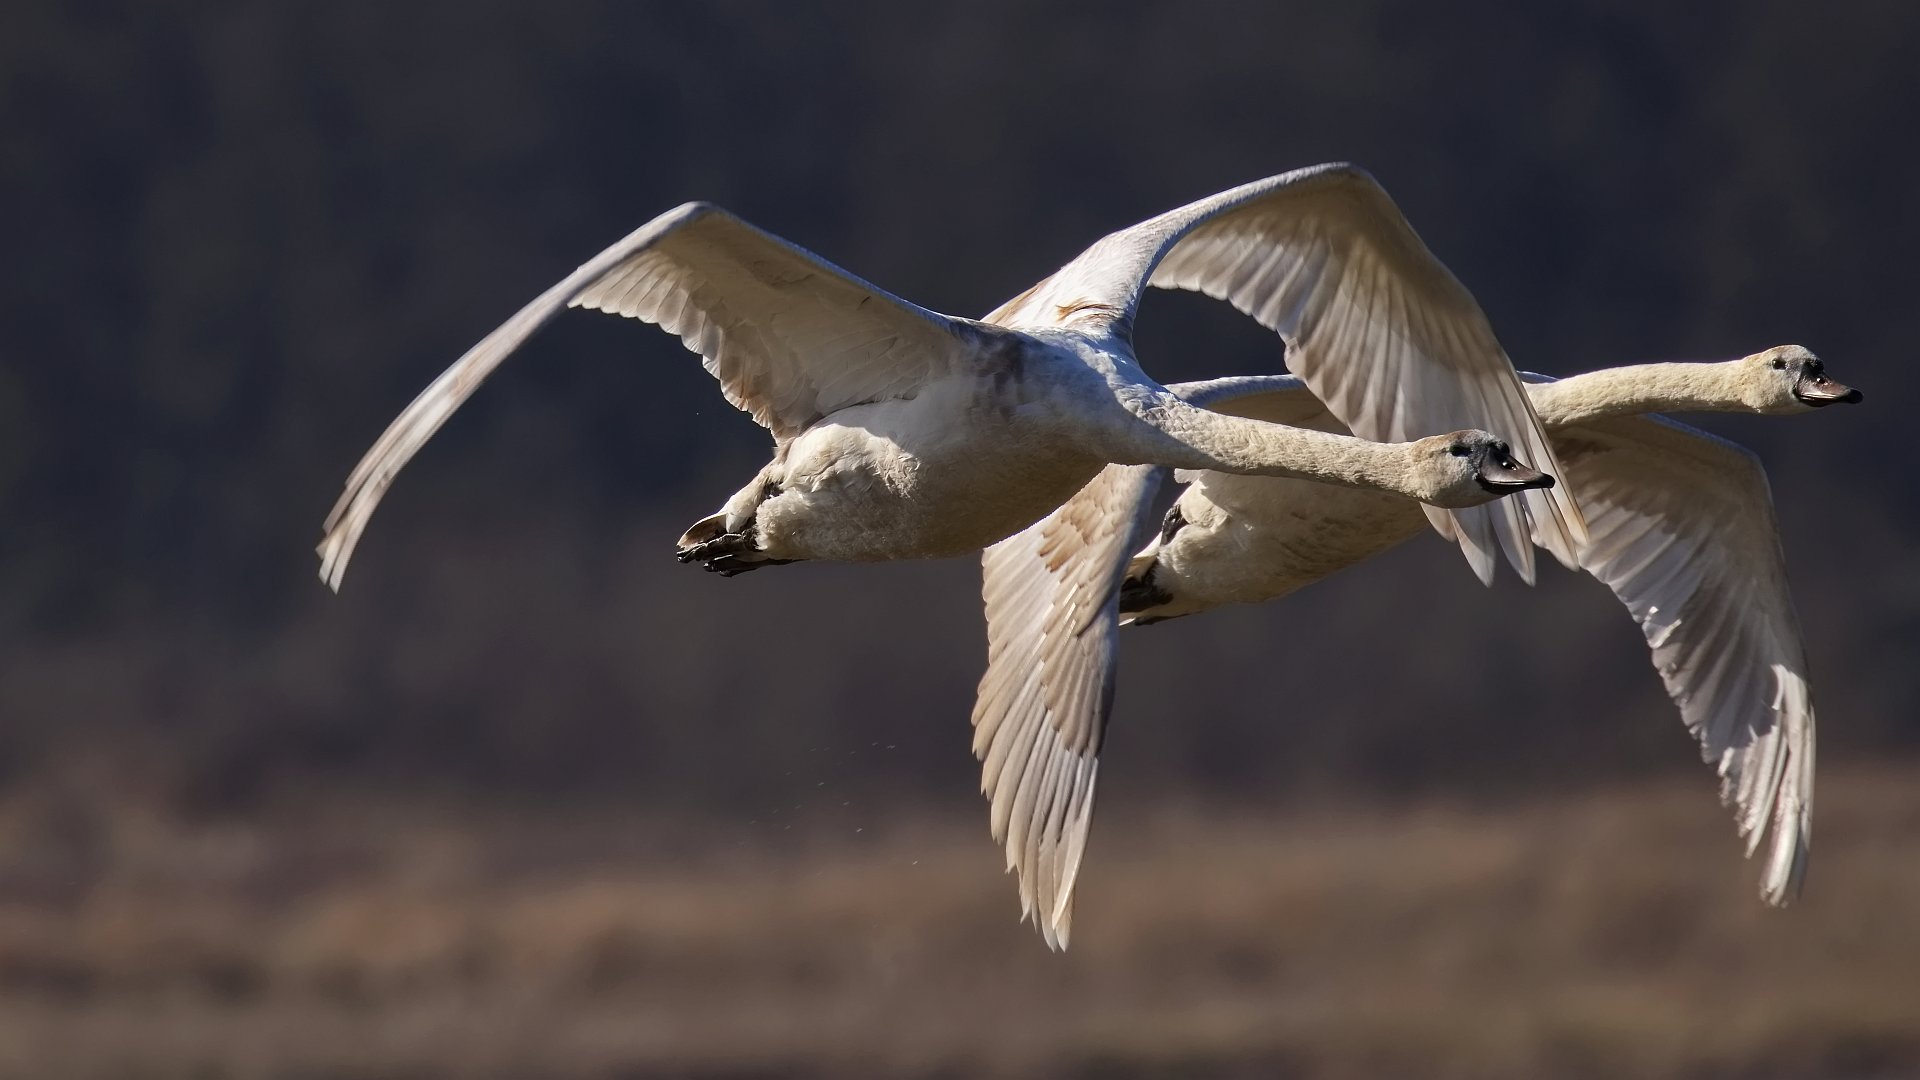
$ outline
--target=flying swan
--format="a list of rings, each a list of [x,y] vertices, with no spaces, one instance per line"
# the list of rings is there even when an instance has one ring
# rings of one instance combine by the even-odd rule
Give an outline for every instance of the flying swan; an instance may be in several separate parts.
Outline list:
[[[1551,489],[1552,449],[1515,372],[1464,289],[1433,261],[1379,186],[1359,168],[1333,164],[1290,172],[1204,199],[1103,238],[1054,275],[979,321],[942,315],[908,303],[710,205],[690,203],[656,218],[578,268],[472,347],[400,414],[355,468],[324,526],[320,574],[336,590],[371,514],[401,468],[491,372],[543,324],[573,306],[654,322],[701,356],[727,398],[773,434],[774,459],[716,513],[694,524],[678,542],[678,557],[724,574],[803,559],[876,560],[969,554],[1012,534],[1058,506],[1112,462],[1295,478],[1397,493],[1434,506],[1429,516],[1485,573],[1498,544],[1518,566],[1530,566],[1529,531],[1567,562],[1586,534],[1569,492]],[[1198,408],[1144,375],[1129,341],[1138,300],[1149,282],[1204,289],[1227,298],[1288,338],[1293,369],[1358,437],[1282,427]],[[1519,490],[1527,499],[1482,505]]]
[[[1719,775],[1751,855],[1771,828],[1773,844],[1762,879],[1762,898],[1781,905],[1797,892],[1806,858],[1814,753],[1814,719],[1801,637],[1792,606],[1765,473],[1744,448],[1648,412],[1723,411],[1784,415],[1860,399],[1860,393],[1829,378],[1820,359],[1799,346],[1783,346],[1725,363],[1629,365],[1556,380],[1529,374],[1527,388],[1587,516],[1592,539],[1578,554],[1578,565],[1609,586],[1641,626],[1667,689]],[[1104,687],[1098,700],[1053,694],[1072,711],[1020,711],[1018,720],[1078,734],[1079,751],[1058,750],[1054,770],[1084,769],[1089,790],[1112,692],[1114,628],[1280,597],[1404,542],[1421,529],[1421,514],[1399,497],[1287,481],[1196,472],[1144,551],[1130,557],[1129,535],[1141,530],[1164,469],[1113,466],[1046,519],[990,549],[984,557],[990,641],[1037,643],[993,651],[976,715],[997,716],[1002,684],[1020,680]],[[1091,810],[1090,794],[1067,815],[1013,822],[1006,838],[1009,862],[1020,870],[1023,899],[1051,945],[1065,945],[1074,884]],[[1240,415],[1337,432],[1342,426],[1298,378],[1275,376],[1215,380],[1172,387],[1184,400]],[[1080,598],[1098,595],[1099,609],[1089,613]]]

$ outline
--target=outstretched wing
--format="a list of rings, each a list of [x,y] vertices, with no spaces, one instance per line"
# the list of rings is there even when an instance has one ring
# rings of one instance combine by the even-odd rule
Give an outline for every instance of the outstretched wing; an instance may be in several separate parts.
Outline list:
[[[642,319],[677,335],[718,379],[725,397],[781,439],[792,437],[826,414],[855,404],[909,395],[925,382],[964,365],[978,327],[910,304],[709,204],[690,203],[660,216],[605,250],[530,303],[457,360],[401,413],[356,467],[325,524],[321,576],[336,590],[362,530],[394,476],[490,373],[530,336],[569,305]]]
[[[1592,538],[1581,557],[1582,567],[1609,586],[1641,626],[1667,690],[1722,780],[1722,800],[1733,807],[1750,856],[1771,831],[1771,846],[1760,890],[1768,903],[1785,904],[1799,891],[1808,851],[1815,745],[1815,720],[1803,641],[1792,602],[1766,474],[1755,456],[1741,447],[1658,416],[1599,420],[1556,431],[1554,437],[1569,477],[1579,484]]]
[[[1005,846],[1008,869],[1018,873],[1023,916],[1032,915],[1049,947],[1065,948],[1070,931],[1073,890],[1090,826],[1099,750],[1112,701],[1118,589],[1137,532],[1147,523],[1153,494],[1168,471],[1159,467],[1110,465],[1049,517],[984,550],[983,592],[990,652],[972,716],[974,754],[983,761],[982,790],[991,802],[991,834]]]
[[[1146,285],[1193,290],[1227,300],[1287,341],[1287,363],[1357,436],[1399,442],[1467,427],[1487,429],[1510,441],[1521,458],[1558,476],[1553,449],[1502,347],[1474,298],[1428,250],[1381,187],[1357,167],[1335,164],[1303,169],[1232,189],[1106,236],[1058,272],[987,318],[1008,327],[1066,322],[1128,333]],[[1479,577],[1491,581],[1497,544],[1524,579],[1533,580],[1533,557],[1528,533],[1569,567],[1585,537],[1584,522],[1568,483],[1465,510],[1426,510],[1436,529],[1457,541]]]
[[[983,589],[989,641],[988,662],[973,711],[974,752],[983,762],[982,789],[991,802],[991,834],[1005,845],[1008,868],[1018,875],[1024,917],[1031,914],[1050,947],[1065,948],[1070,931],[1073,891],[1090,827],[1100,748],[1113,697],[1119,586],[1142,532],[1148,527],[1154,494],[1169,471],[1160,467],[1110,465],[1076,495],[1043,520],[987,549],[983,556]],[[1229,379],[1171,387],[1180,397],[1202,406],[1230,397],[1290,389],[1319,409],[1295,378],[1282,376]]]

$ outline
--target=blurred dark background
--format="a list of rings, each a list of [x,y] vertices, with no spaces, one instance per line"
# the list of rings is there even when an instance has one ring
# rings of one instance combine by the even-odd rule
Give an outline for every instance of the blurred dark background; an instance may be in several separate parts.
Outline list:
[[[975,563],[791,567],[726,581],[674,564],[669,545],[763,462],[768,443],[673,339],[648,326],[574,314],[536,339],[436,437],[385,502],[337,599],[314,576],[319,523],[356,458],[417,390],[495,323],[611,240],[684,199],[710,199],[922,305],[976,316],[1049,272],[1103,232],[1243,181],[1327,159],[1366,165],[1485,307],[1518,366],[1555,375],[1650,359],[1718,359],[1798,341],[1868,395],[1864,407],[1790,419],[1700,418],[1761,454],[1770,470],[1820,704],[1824,801],[1869,774],[1898,808],[1920,733],[1909,657],[1920,635],[1913,450],[1899,415],[1916,383],[1912,352],[1920,7],[1878,3],[1224,3],[655,4],[621,2],[175,5],[31,0],[11,6],[0,48],[0,153],[6,242],[0,317],[0,816],[20,819],[13,885],[66,919],[152,830],[254,829],[266,851],[337,811],[349,848],[423,814],[481,845],[499,822],[565,821],[532,847],[597,829],[624,837],[582,875],[634,872],[643,852],[731,849],[791,859],[797,839],[948,828],[990,892],[982,935],[1041,971],[986,836],[965,720],[984,652]],[[1549,567],[1538,588],[1478,586],[1447,546],[1427,539],[1283,602],[1129,633],[1102,798],[1110,823],[1218,813],[1287,829],[1288,812],[1415,813],[1441,803],[1493,820],[1679,784],[1727,884],[1706,903],[1752,907],[1751,877],[1632,623],[1598,583]],[[1222,304],[1156,293],[1138,331],[1141,360],[1163,381],[1277,369],[1280,344]],[[66,960],[12,961],[25,1002],[72,982],[75,1017],[117,985],[80,945]],[[1074,956],[1100,946],[1101,860],[1125,861],[1125,832],[1096,832]],[[1859,1061],[1899,1064],[1920,1039],[1903,1027]],[[1815,857],[1814,885],[1841,924],[1850,911]],[[265,1051],[224,1075],[278,1075]],[[1820,825],[1823,854],[1854,841]]]

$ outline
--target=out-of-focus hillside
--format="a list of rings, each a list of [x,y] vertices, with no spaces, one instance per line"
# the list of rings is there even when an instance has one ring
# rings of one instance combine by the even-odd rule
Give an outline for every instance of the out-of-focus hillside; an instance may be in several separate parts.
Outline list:
[[[675,342],[649,327],[577,314],[541,337],[443,431],[382,507],[342,599],[317,586],[308,550],[350,464],[417,389],[497,320],[603,244],[685,197],[712,198],[918,301],[956,313],[984,312],[1106,230],[1248,178],[1342,157],[1375,169],[1438,253],[1479,293],[1520,365],[1556,374],[1641,358],[1723,357],[1785,340],[1809,343],[1870,397],[1861,409],[1781,421],[1707,423],[1759,448],[1773,473],[1832,756],[1912,748],[1917,687],[1901,675],[1920,624],[1911,451],[1898,420],[1911,389],[1914,150],[1900,137],[1920,104],[1911,68],[1920,13],[1895,5],[1844,6],[1812,18],[1796,3],[1505,5],[1105,5],[1098,14],[1024,3],[803,8],[629,3],[159,6],[109,3],[20,7],[0,45],[0,110],[12,224],[0,298],[0,694],[0,758],[15,775],[104,755],[190,799],[244,799],[291,776],[626,794],[714,810],[744,792],[798,792],[807,748],[903,747],[860,780],[967,798],[963,719],[983,648],[970,566],[794,567],[724,582],[670,562],[667,545],[761,463],[766,441]],[[1685,761],[1686,751],[1628,623],[1593,583],[1553,572],[1537,593],[1479,590],[1439,543],[1428,542],[1272,609],[1155,630],[1129,641],[1115,776],[1170,786],[1537,784]],[[1278,344],[1223,304],[1156,294],[1142,317],[1140,354],[1166,380],[1277,367]],[[1290,686],[1284,702],[1240,672]]]

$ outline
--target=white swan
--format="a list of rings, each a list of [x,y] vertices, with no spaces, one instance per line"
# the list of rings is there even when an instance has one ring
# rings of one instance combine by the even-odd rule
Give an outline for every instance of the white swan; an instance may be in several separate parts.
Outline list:
[[[1821,362],[1802,347],[1784,346],[1726,363],[1632,365],[1554,381],[1528,374],[1529,391],[1590,521],[1592,540],[1579,554],[1579,565],[1611,587],[1640,623],[1671,695],[1721,777],[1751,854],[1771,824],[1774,842],[1761,889],[1769,903],[1785,903],[1804,872],[1812,782],[1814,720],[1799,629],[1793,613],[1764,472],[1752,454],[1728,442],[1659,417],[1630,415],[1656,409],[1787,414],[1861,397],[1828,377]],[[1044,716],[1084,748],[1051,768],[1085,770],[1090,789],[1112,687],[1114,628],[1281,596],[1394,546],[1421,530],[1421,515],[1403,499],[1371,492],[1202,472],[1181,477],[1190,483],[1145,551],[1129,559],[1128,537],[1142,530],[1162,469],[1113,466],[1047,518],[986,552],[989,640],[1022,644],[992,651],[979,700],[991,704],[1004,682],[1103,686],[1099,700],[1047,695],[1070,706]],[[1064,945],[1091,797],[1075,808],[1080,815],[1013,827],[1006,834],[1010,862],[1022,870],[1023,907],[1048,914],[1039,924],[1050,943]],[[1339,431],[1340,425],[1300,380],[1276,375],[1178,385],[1173,390],[1193,403],[1278,422]],[[1043,850],[1028,838],[1071,829],[1073,840]]]
[[[1549,548],[1569,560],[1585,529],[1568,492],[1529,492],[1527,506],[1478,506],[1508,491],[1552,486],[1483,430],[1421,440],[1453,428],[1495,428],[1528,459],[1552,469],[1551,449],[1516,375],[1468,294],[1430,257],[1384,193],[1363,171],[1340,165],[1300,170],[1231,190],[1105,237],[1054,275],[980,321],[949,317],[909,304],[713,207],[690,203],[644,225],[548,290],[462,356],[397,417],[352,473],[319,544],[322,578],[336,589],[367,521],[395,475],[498,363],[568,305],[624,315],[661,325],[702,356],[728,399],[773,433],[775,457],[750,483],[681,538],[679,556],[725,574],[797,559],[873,560],[969,553],[1013,533],[1060,504],[1110,461],[1258,473],[1396,491],[1439,507],[1432,516],[1486,573],[1498,542],[1524,571],[1530,564],[1526,517]],[[1192,407],[1145,375],[1132,357],[1129,331],[1148,282],[1221,294],[1288,338],[1293,367],[1362,439],[1285,429]]]

